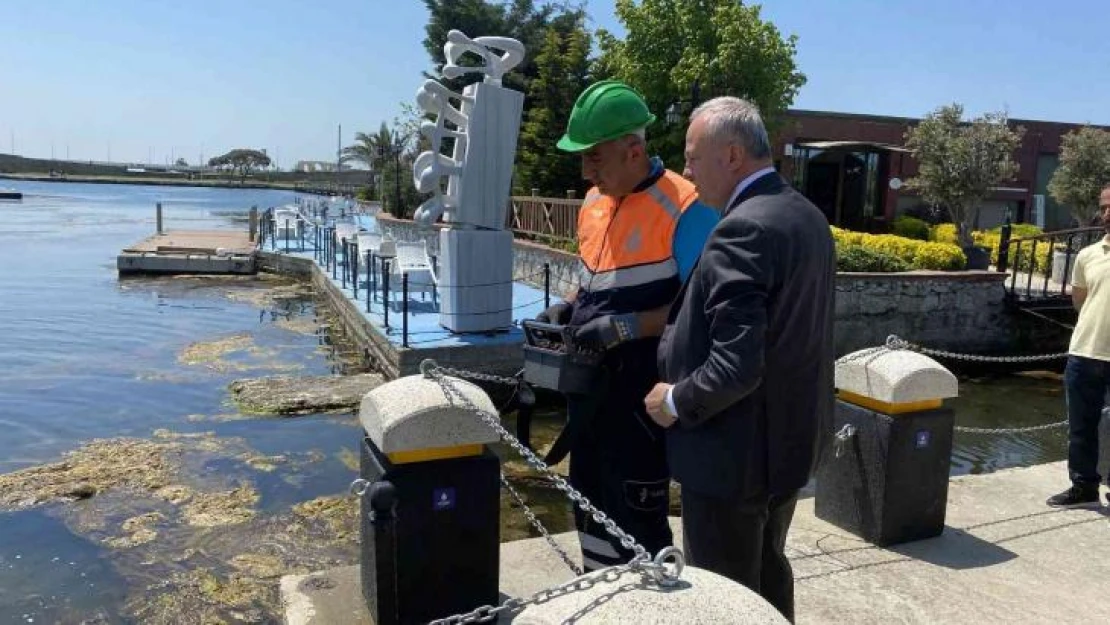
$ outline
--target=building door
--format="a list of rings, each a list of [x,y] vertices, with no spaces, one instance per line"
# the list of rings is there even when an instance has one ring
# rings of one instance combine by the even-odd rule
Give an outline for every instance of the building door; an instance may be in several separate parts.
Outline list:
[[[838,224],[837,203],[840,175],[840,162],[810,161],[807,168],[806,183],[804,193],[825,215],[830,224]]]

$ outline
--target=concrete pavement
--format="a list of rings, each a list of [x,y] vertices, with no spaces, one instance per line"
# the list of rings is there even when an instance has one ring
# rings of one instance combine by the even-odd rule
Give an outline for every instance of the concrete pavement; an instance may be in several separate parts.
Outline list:
[[[795,569],[798,624],[885,623],[1050,623],[1054,625],[1110,622],[1110,601],[1106,600],[1105,584],[1110,571],[1110,509],[1104,506],[1061,511],[1044,506],[1044,499],[1067,486],[1065,462],[951,479],[945,530],[938,538],[880,549],[813,516],[813,498],[800,501],[786,547]],[[281,581],[289,624],[369,623],[358,589],[358,566],[303,576],[288,576]],[[501,545],[501,589],[506,595],[521,596],[567,581],[574,576],[541,538],[534,538]],[[555,538],[572,556],[577,557],[576,537],[568,532]],[[681,544],[680,520],[675,518],[676,544]],[[629,615],[629,622],[643,622],[643,615]]]

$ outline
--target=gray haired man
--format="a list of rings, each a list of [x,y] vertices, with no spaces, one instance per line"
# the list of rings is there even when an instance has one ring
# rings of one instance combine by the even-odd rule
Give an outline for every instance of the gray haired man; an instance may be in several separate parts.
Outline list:
[[[667,430],[667,456],[675,479],[682,484],[682,516],[685,553],[690,564],[722,574],[755,590],[789,618],[794,619],[792,570],[783,550],[799,490],[809,481],[830,426],[833,401],[833,311],[835,258],[830,229],[822,212],[784,182],[772,166],[768,137],[756,106],[737,98],[725,97],[708,101],[695,110],[686,137],[686,176],[694,182],[702,202],[722,211],[722,219],[711,234],[695,268],[671,308],[658,351],[661,380],[644,400],[650,416]]]

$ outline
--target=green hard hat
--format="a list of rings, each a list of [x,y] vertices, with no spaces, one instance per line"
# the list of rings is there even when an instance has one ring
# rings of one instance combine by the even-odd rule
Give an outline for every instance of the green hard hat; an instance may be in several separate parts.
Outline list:
[[[600,143],[624,136],[648,125],[656,120],[640,94],[627,85],[618,81],[606,80],[590,86],[578,98],[574,105],[568,123],[566,132],[556,145],[559,149],[570,152],[584,151]]]

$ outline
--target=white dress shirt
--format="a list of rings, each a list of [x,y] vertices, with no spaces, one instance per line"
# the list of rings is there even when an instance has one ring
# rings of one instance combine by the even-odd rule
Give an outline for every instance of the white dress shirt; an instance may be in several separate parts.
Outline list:
[[[738,183],[725,206],[721,208],[722,215],[733,204],[743,191],[758,179],[765,175],[776,172],[773,166],[767,166],[747,176]],[[677,411],[672,397],[673,385],[668,390],[666,396],[666,402],[671,414],[677,416]]]

